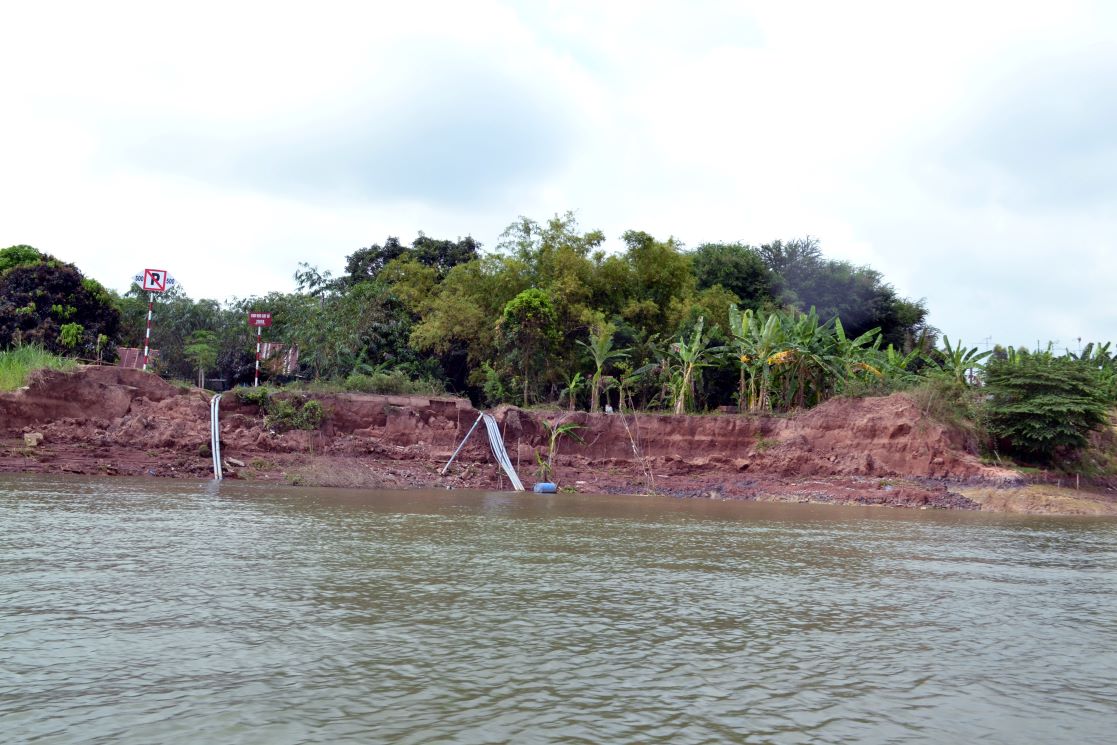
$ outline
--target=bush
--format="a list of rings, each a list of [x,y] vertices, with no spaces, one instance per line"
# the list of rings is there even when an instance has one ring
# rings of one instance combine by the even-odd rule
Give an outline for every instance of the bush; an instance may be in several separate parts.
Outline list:
[[[343,386],[345,390],[355,392],[385,394],[400,394],[408,392],[411,381],[395,371],[373,372],[368,374],[352,373],[345,380]]]
[[[415,394],[436,395],[444,393],[444,388],[439,384],[430,380],[413,380],[404,372],[397,370],[371,372],[367,374],[359,373],[352,373],[345,380],[343,386],[345,390],[353,392],[395,395],[406,394]]]
[[[482,388],[485,403],[489,406],[495,406],[510,400],[510,393],[501,376],[487,361],[482,362],[482,370],[484,377]]]
[[[276,431],[284,431],[293,429],[306,430],[315,430],[319,428],[328,414],[320,401],[313,399],[306,399],[290,395],[280,397],[271,395],[272,391],[264,387],[242,387],[235,390],[235,394],[239,402],[259,407],[265,414],[265,426]]]
[[[1050,462],[1057,456],[1074,455],[1088,444],[1089,433],[1107,421],[1107,408],[1097,370],[1078,360],[1037,355],[1021,356],[1014,361],[994,360],[986,366],[986,383],[990,396],[985,410],[987,427],[997,446],[1007,452],[1040,462]]]
[[[62,263],[25,246],[15,246],[0,252],[0,277],[0,347],[34,344],[54,353],[91,358],[99,355],[114,359],[112,346],[97,345],[100,337],[115,338],[120,325],[120,314],[112,302],[112,297],[97,283],[84,277],[74,265]],[[39,256],[39,260],[29,263],[33,254]]]
[[[270,394],[269,390],[265,387],[239,387],[235,389],[235,394],[239,402],[250,405],[254,405],[262,409],[266,409],[269,400]]]
[[[269,399],[266,408],[265,424],[268,428],[280,431],[295,429],[302,430],[315,430],[320,427],[326,416],[325,409],[319,401],[313,399],[302,401],[300,407],[298,398],[282,398],[274,397]]]

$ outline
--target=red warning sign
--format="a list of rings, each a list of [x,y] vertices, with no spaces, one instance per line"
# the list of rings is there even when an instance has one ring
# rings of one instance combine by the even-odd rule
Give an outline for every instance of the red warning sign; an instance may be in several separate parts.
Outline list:
[[[272,324],[272,314],[269,312],[249,312],[248,317],[248,324],[252,327],[270,327]]]
[[[142,281],[142,290],[149,292],[165,292],[167,283],[167,271],[159,269],[145,269]]]

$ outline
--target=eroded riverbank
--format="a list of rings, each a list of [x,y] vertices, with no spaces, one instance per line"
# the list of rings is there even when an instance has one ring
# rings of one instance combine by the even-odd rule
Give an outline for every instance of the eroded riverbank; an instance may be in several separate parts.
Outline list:
[[[1117,495],[1103,488],[1067,494],[1056,487],[1030,487],[1014,472],[985,465],[971,452],[965,436],[923,415],[911,398],[898,394],[881,398],[839,399],[790,417],[641,415],[637,417],[501,407],[494,412],[514,466],[528,484],[535,480],[538,460],[550,457],[548,425],[560,420],[577,426],[579,439],[560,439],[554,453],[552,479],[568,490],[591,493],[655,493],[683,497],[1081,514],[1117,514]],[[283,430],[269,424],[261,407],[232,395],[222,398],[222,448],[231,478],[298,485],[374,488],[503,488],[507,485],[482,436],[473,436],[447,475],[439,472],[479,414],[466,399],[352,394],[313,394],[323,407],[324,418],[317,430]],[[208,394],[196,389],[175,387],[155,376],[120,368],[88,367],[71,374],[42,371],[25,390],[0,396],[0,471],[206,478],[210,477]]]

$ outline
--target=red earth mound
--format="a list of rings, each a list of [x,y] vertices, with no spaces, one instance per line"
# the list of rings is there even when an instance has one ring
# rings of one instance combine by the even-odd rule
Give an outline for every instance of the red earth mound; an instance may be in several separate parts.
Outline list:
[[[884,398],[834,399],[810,411],[787,417],[616,415],[523,410],[505,406],[494,411],[511,458],[524,482],[532,483],[539,459],[548,457],[548,423],[575,423],[580,440],[560,438],[554,459],[554,480],[583,492],[665,493],[683,496],[952,507],[975,506],[947,489],[954,482],[1003,482],[1014,474],[985,465],[968,449],[965,436],[926,417],[908,396],[896,394]],[[278,431],[268,426],[261,409],[228,394],[221,401],[222,452],[234,477],[308,484],[381,487],[422,486],[501,488],[505,483],[482,433],[476,432],[445,478],[438,473],[479,414],[466,399],[352,394],[284,394],[319,399],[327,415],[316,431]],[[174,385],[139,370],[86,366],[73,373],[38,372],[27,388],[0,396],[0,471],[58,472],[210,477],[208,393]]]

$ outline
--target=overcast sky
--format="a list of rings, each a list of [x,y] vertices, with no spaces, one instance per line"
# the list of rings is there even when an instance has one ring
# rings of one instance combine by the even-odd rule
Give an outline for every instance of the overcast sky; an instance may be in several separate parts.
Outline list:
[[[192,296],[223,298],[291,289],[299,260],[337,271],[353,250],[395,236],[474,237],[490,248],[518,214],[538,219],[574,209],[583,229],[604,229],[614,250],[628,228],[700,243],[816,236],[826,255],[876,267],[904,296],[926,299],[934,326],[970,344],[1047,342],[1075,348],[1078,340],[1117,338],[1117,3],[701,2],[397,2],[2,3],[0,16],[0,246],[28,243],[76,264],[87,274],[119,290],[145,267],[168,269]]]

